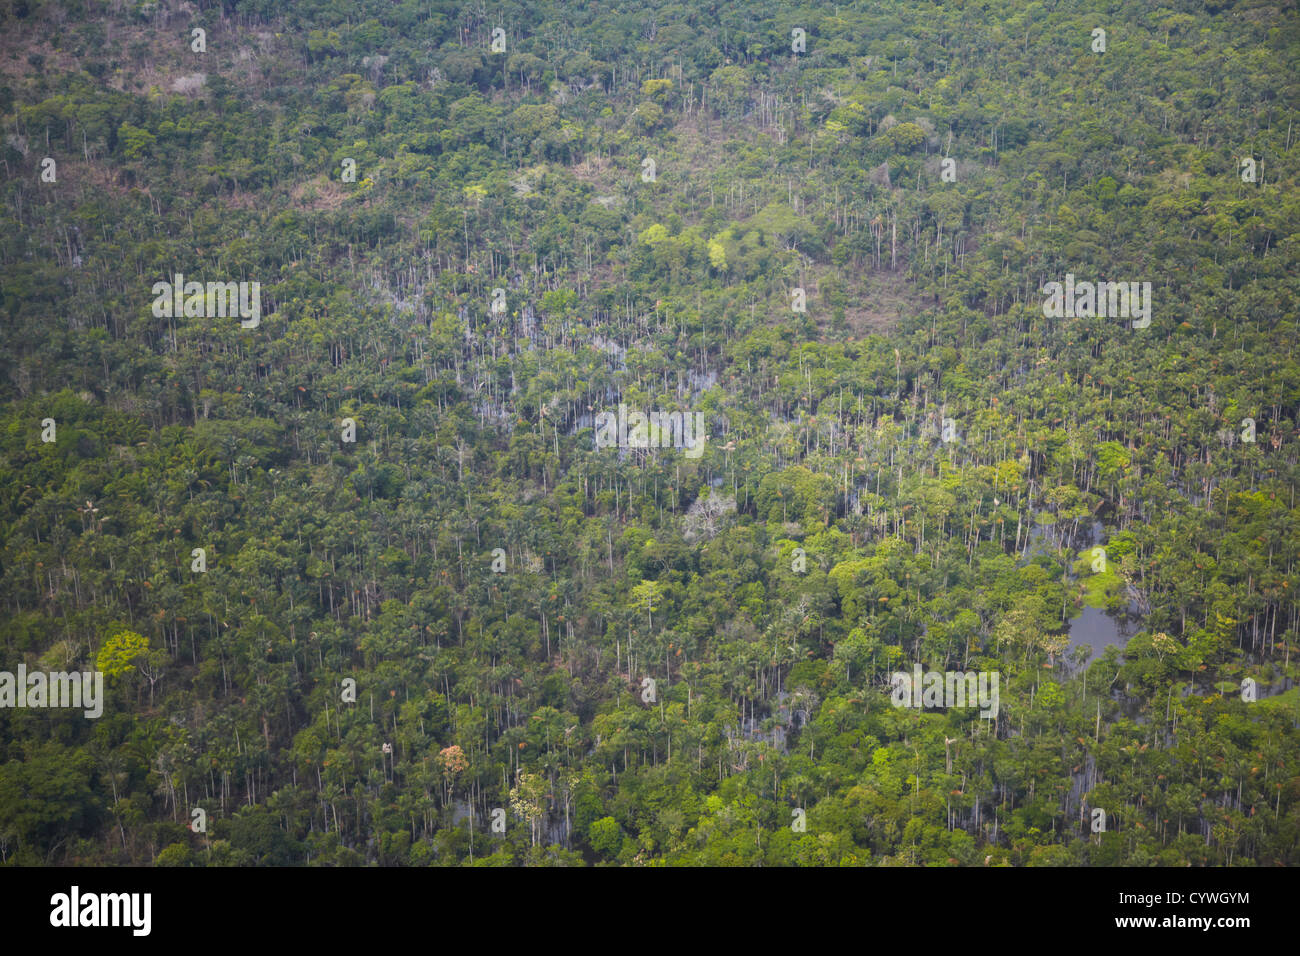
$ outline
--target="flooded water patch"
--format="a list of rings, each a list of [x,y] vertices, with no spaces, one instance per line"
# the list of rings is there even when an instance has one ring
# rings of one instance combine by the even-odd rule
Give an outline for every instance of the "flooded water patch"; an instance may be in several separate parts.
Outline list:
[[[1100,608],[1085,606],[1077,617],[1070,620],[1068,630],[1071,648],[1084,645],[1091,649],[1093,657],[1101,655],[1107,646],[1112,644],[1122,648],[1138,629],[1141,621],[1135,621],[1128,615],[1119,618],[1113,617]]]

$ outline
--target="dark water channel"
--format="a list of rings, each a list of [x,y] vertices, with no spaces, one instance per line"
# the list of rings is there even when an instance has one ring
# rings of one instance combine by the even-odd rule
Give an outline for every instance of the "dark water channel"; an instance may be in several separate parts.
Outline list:
[[[1127,642],[1141,627],[1143,619],[1135,605],[1130,604],[1126,613],[1114,616],[1099,608],[1085,606],[1067,623],[1071,649],[1082,646],[1089,648],[1092,658],[1101,655],[1107,646],[1115,645],[1122,649]],[[1102,522],[1094,519],[1087,525],[1076,529],[1067,525],[1039,524],[1031,528],[1021,556],[1022,561],[1029,561],[1037,554],[1054,555],[1059,547],[1080,551],[1107,543],[1103,539],[1105,532]],[[1078,579],[1071,571],[1067,571],[1070,582]]]

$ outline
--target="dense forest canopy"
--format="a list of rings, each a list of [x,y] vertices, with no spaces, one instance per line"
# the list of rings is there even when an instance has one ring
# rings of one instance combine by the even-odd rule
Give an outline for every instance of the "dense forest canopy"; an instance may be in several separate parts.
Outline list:
[[[102,673],[103,710],[0,705],[0,863],[24,865],[1275,865],[1300,863],[1300,591],[1297,110],[1300,22],[1294,1],[586,2],[0,0],[0,671]],[[999,676],[997,714],[969,706],[897,706],[894,674],[915,669]],[[1092,647],[1078,639],[1083,620],[1119,635]]]

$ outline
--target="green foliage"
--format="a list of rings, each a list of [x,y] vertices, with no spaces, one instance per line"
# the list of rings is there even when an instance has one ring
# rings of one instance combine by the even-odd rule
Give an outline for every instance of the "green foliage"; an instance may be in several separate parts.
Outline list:
[[[594,5],[508,2],[490,14],[363,0],[347,8],[259,3],[202,14],[223,54],[198,74],[186,45],[165,46],[139,5],[5,7],[0,23],[27,59],[0,87],[5,130],[0,275],[0,671],[100,669],[116,695],[98,721],[70,709],[0,708],[0,862],[24,865],[1295,865],[1300,824],[1295,690],[1269,696],[1298,671],[1297,334],[1296,38],[1260,7],[1148,13],[1099,5],[729,4],[701,13],[652,0],[638,17]],[[889,678],[914,666],[1000,674],[1001,714],[891,707]],[[1041,285],[1065,277],[1153,282],[1153,322],[1043,316]],[[595,448],[595,416],[619,407],[703,415],[704,448]],[[258,281],[262,319],[152,314],[154,282]],[[1084,607],[1107,611],[1115,637],[1091,662],[1070,632]],[[1111,51],[1095,56],[1080,21],[1113,22]],[[1104,806],[1115,825],[1097,840],[1082,811]],[[184,827],[196,806],[214,807],[206,837]],[[789,53],[790,22],[807,25],[808,51]],[[494,23],[507,24],[507,52],[490,49]],[[40,180],[45,156],[58,160],[57,183]],[[1242,700],[1245,678],[1269,693]]]
[[[130,630],[122,629],[106,637],[97,655],[95,665],[107,677],[114,678],[133,671],[137,664],[149,651],[149,639]]]

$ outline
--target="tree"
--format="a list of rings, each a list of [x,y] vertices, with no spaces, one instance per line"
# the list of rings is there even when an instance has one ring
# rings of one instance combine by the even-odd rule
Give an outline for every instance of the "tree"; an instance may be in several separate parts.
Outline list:
[[[137,668],[145,661],[149,652],[149,639],[135,632],[122,628],[108,635],[101,646],[96,659],[96,668],[110,678],[116,678]]]
[[[588,830],[588,838],[593,850],[605,857],[615,857],[623,844],[623,834],[616,820],[610,816],[606,816],[591,823]]]
[[[518,776],[516,786],[509,791],[510,806],[515,815],[528,821],[530,828],[532,846],[537,846],[540,825],[546,813],[545,803],[547,792],[545,780],[541,775],[520,772]]]
[[[633,588],[631,594],[631,603],[634,608],[647,610],[648,626],[653,629],[653,609],[662,599],[663,589],[659,582],[651,580],[644,580]]]

